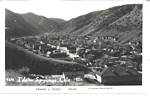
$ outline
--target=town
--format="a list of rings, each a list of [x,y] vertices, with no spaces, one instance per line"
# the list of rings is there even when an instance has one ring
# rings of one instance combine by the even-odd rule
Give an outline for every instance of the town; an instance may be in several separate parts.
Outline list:
[[[119,42],[117,38],[113,36],[97,36],[95,37],[86,35],[84,36],[74,36],[64,35],[60,36],[60,35],[49,34],[46,34],[42,35],[32,36],[16,38],[12,38],[8,41],[19,46],[23,48],[27,51],[29,51],[35,54],[48,58],[52,58],[65,61],[74,62],[85,65],[85,66],[92,71],[88,73],[89,74],[82,72],[63,72],[60,76],[66,77],[77,82],[85,80],[91,83],[95,83],[97,85],[122,85],[120,84],[129,85],[141,85],[142,81],[142,45],[141,41],[134,41],[123,43]],[[39,75],[35,75],[33,76],[37,76]],[[39,76],[40,78],[43,76]]]

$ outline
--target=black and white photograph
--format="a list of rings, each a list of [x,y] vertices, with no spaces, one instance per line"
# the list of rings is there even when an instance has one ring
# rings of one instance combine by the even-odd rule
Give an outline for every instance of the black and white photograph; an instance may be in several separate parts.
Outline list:
[[[52,4],[48,6],[33,6],[35,7],[26,6],[26,8],[21,8],[21,4],[19,7],[7,6],[5,9],[5,85],[8,86],[142,86],[142,54],[143,16],[143,4],[136,3],[130,4],[119,4],[109,5],[109,4],[98,6],[98,4],[93,7],[86,6],[80,7],[83,4],[73,6],[68,3],[63,3],[51,6]]]

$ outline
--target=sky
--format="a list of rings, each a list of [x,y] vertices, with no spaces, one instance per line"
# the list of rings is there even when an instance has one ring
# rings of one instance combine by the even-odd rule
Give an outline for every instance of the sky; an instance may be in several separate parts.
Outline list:
[[[18,1],[14,1],[10,2],[10,1],[3,2],[5,7],[6,8],[14,12],[19,13],[25,13],[30,12],[35,13],[35,14],[44,16],[48,18],[60,18],[66,20],[70,20],[68,19],[74,18],[78,16],[86,14],[90,12],[101,10],[103,10],[112,7],[122,5],[128,4],[132,4],[134,3],[133,1],[131,2],[113,1],[107,1],[109,0],[103,1],[79,1],[81,0],[75,1],[55,0],[56,1],[48,0],[24,0],[20,1],[16,0]],[[138,1],[134,2],[137,3],[137,2]]]

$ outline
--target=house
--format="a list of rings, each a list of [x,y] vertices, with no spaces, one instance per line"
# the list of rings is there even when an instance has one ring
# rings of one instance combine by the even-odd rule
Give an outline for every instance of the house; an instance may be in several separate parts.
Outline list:
[[[11,38],[10,41],[10,42],[15,43],[16,43],[17,40],[15,38]]]
[[[95,84],[100,83],[99,80],[99,76],[97,81],[97,75],[93,73],[89,73],[84,75],[84,80],[90,83],[94,83]],[[101,80],[100,79],[100,81],[101,81]]]
[[[75,72],[64,72],[65,77],[67,77],[69,79],[75,80],[73,79],[79,78],[83,79],[84,75],[84,72],[82,71],[77,71]]]
[[[76,47],[74,46],[67,46],[67,50],[68,49],[70,53],[76,53]]]
[[[49,51],[51,52],[57,49],[55,48],[53,48],[53,47],[46,44],[42,44],[44,45],[41,45],[41,50],[44,54],[48,52]]]
[[[142,74],[135,70],[130,68],[120,67],[118,66],[116,67],[112,66],[114,67],[110,67],[104,70],[101,74],[102,84],[107,85],[141,85],[142,83]]]
[[[35,42],[32,46],[32,47],[34,50],[38,50],[41,49],[41,44],[39,42]]]
[[[60,51],[60,50],[57,50],[53,51],[50,55],[50,57],[57,58],[67,57],[68,55],[65,53]]]

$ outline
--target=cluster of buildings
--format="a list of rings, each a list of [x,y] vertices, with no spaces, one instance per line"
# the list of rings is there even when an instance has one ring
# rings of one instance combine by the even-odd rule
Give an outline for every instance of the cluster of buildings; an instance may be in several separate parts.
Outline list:
[[[28,38],[30,39],[26,38],[28,39],[24,38],[19,38],[21,39],[11,39],[10,41],[24,48],[25,49],[26,49],[33,52],[34,53],[48,57],[57,58],[64,58],[69,57],[71,58],[78,57],[77,53],[76,55],[77,48],[73,46],[68,45],[64,46],[66,45],[62,46],[64,45],[60,46],[58,45],[56,46],[49,43],[46,43],[42,41],[35,38]]]
[[[96,82],[103,83],[101,84],[107,85],[111,85],[132,84],[141,84],[141,78],[142,76],[140,72],[142,71],[142,46],[140,42],[130,42],[124,45],[120,45],[115,37],[105,36],[97,37],[93,37],[85,36],[80,38],[76,37],[71,38],[67,37],[56,37],[52,39],[48,38],[50,37],[41,38],[35,39],[37,38],[32,38],[28,39],[24,38],[16,39],[11,39],[11,42],[13,42],[31,51],[34,53],[48,57],[57,58],[71,58],[72,61],[86,65],[88,68],[92,70],[92,73],[87,74],[85,75],[78,72],[74,73],[69,72],[64,73],[67,77],[71,78],[72,77],[77,77],[74,79],[80,80],[84,79],[91,80],[95,83]]]

